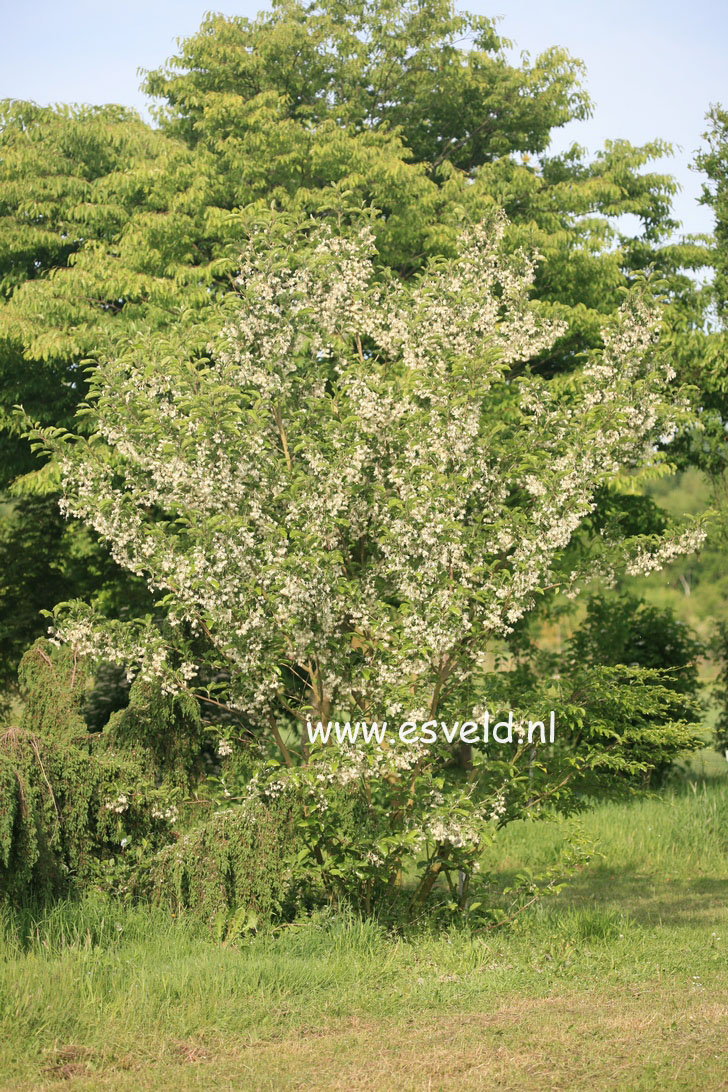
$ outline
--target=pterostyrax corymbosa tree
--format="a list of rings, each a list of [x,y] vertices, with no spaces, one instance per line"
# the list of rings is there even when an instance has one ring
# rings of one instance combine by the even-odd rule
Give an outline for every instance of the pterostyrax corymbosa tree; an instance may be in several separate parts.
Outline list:
[[[390,732],[382,741],[313,744],[293,728],[308,721],[477,721],[490,700],[481,665],[488,649],[511,630],[546,589],[573,594],[590,577],[610,578],[619,567],[645,572],[700,543],[700,527],[676,527],[661,537],[632,539],[605,530],[575,552],[568,544],[594,508],[596,492],[616,476],[655,459],[655,438],[673,428],[687,411],[658,343],[659,312],[645,283],[627,294],[618,316],[604,331],[603,345],[566,379],[547,381],[528,365],[565,332],[528,299],[537,256],[506,254],[502,216],[463,229],[456,258],[435,260],[410,284],[376,269],[370,217],[297,221],[272,214],[249,234],[235,294],[221,316],[219,335],[204,359],[184,353],[184,333],[149,360],[142,336],[124,354],[98,362],[82,435],[44,434],[61,457],[65,512],[86,521],[107,541],[118,563],[145,578],[164,604],[163,622],[104,622],[79,603],[63,605],[55,620],[56,637],[95,657],[117,661],[168,689],[201,689],[212,676],[226,681],[214,698],[236,712],[257,738],[272,741],[247,794],[302,793],[301,832],[318,866],[339,882],[354,874],[370,895],[396,881],[408,852],[422,858],[421,898],[440,870],[471,869],[488,826],[542,807],[591,769],[627,769],[641,740],[657,750],[684,745],[688,728],[667,720],[657,732],[642,687],[644,722],[632,717],[630,739],[580,718],[577,741],[567,717],[560,743],[535,748],[524,739],[518,707],[512,746],[477,748],[458,774],[451,744]],[[334,797],[357,802],[345,837]]]

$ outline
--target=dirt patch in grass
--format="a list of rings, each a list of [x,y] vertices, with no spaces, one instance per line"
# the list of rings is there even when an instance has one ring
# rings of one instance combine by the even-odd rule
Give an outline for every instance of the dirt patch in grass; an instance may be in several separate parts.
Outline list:
[[[44,1076],[56,1081],[67,1081],[79,1076],[84,1076],[90,1073],[89,1061],[93,1058],[95,1052],[90,1048],[72,1044],[55,1048],[49,1053],[47,1062],[42,1071]]]

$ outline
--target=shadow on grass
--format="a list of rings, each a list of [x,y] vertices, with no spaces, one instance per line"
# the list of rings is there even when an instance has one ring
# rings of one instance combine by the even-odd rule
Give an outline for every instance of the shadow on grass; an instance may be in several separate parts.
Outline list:
[[[616,873],[612,868],[597,866],[571,884],[562,894],[563,904],[578,907],[597,905],[619,909],[644,925],[707,926],[720,918],[728,905],[728,880],[709,877],[698,877],[688,880],[681,878],[659,878],[627,870]]]
[[[557,916],[588,908],[623,912],[642,926],[706,927],[714,925],[724,919],[728,908],[728,880],[711,877],[679,878],[660,878],[627,868],[616,871],[612,866],[595,864],[589,867],[567,884],[557,899],[548,901],[549,912]],[[514,871],[498,871],[493,903],[497,903],[497,892],[514,884],[518,873]]]
[[[728,905],[728,779],[722,769],[719,777],[712,773],[675,776],[661,792],[601,804],[581,816],[587,839],[594,839],[595,853],[576,875],[563,874],[565,885],[558,899],[547,901],[553,913],[590,909],[622,912],[644,925],[713,927],[724,919]],[[502,840],[500,860],[492,860],[494,905],[505,888],[516,885],[521,865],[529,865],[536,876],[547,868],[557,868],[572,835],[568,820],[541,828],[513,825]]]

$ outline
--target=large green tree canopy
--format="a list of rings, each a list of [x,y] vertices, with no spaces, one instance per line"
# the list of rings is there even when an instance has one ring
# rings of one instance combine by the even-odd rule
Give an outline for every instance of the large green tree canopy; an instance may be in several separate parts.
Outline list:
[[[23,495],[39,493],[55,520],[55,468],[34,463],[12,408],[19,403],[43,425],[69,425],[86,389],[86,363],[143,334],[162,355],[169,336],[194,358],[216,332],[219,297],[230,291],[249,224],[261,205],[323,212],[339,197],[378,208],[377,261],[406,279],[434,255],[452,256],[461,223],[480,219],[488,205],[499,204],[510,218],[508,245],[533,248],[543,256],[534,285],[545,318],[564,319],[568,333],[531,363],[548,375],[572,368],[584,350],[597,343],[605,315],[615,311],[633,274],[653,265],[661,272],[687,327],[695,327],[700,309],[685,270],[704,261],[700,246],[667,244],[676,226],[670,214],[674,180],[648,167],[668,149],[659,140],[640,149],[615,139],[590,161],[579,147],[561,156],[547,155],[552,131],[590,111],[581,64],[557,47],[513,65],[491,19],[453,12],[442,0],[405,4],[384,0],[327,0],[315,6],[286,0],[254,20],[211,14],[163,68],[146,74],[145,89],[157,102],[155,128],[122,107],[48,108],[6,101],[0,119],[0,439],[2,482],[19,499],[0,533],[0,554],[15,555],[34,516]],[[97,553],[86,584],[66,559],[80,551],[69,539],[55,567],[83,594],[117,594],[119,577]],[[8,666],[35,632],[11,620],[0,638],[0,656]],[[20,599],[38,608],[49,605],[37,577],[26,588],[20,583],[0,591],[0,608]],[[618,230],[624,213],[637,217],[638,230],[627,237]]]

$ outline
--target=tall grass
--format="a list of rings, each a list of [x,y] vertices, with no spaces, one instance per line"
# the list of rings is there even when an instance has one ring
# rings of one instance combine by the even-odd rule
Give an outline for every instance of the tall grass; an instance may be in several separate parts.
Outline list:
[[[606,803],[579,817],[578,824],[586,836],[597,843],[602,867],[622,873],[639,872],[693,879],[698,873],[723,874],[728,850],[728,777],[724,777],[691,779],[659,794],[622,803]],[[514,822],[505,830],[492,851],[490,864],[501,865],[510,860],[524,866],[536,867],[556,862],[576,823],[560,821],[553,823]]]
[[[604,804],[581,819],[585,832],[599,839],[600,852],[561,897],[527,911],[509,930],[474,935],[464,927],[397,938],[376,922],[348,914],[323,913],[225,948],[193,921],[148,907],[121,906],[99,897],[0,915],[0,1087],[35,1087],[52,1059],[82,1047],[90,1082],[129,1066],[160,1074],[177,1063],[174,1043],[203,1041],[223,1052],[296,1034],[320,1033],[354,1017],[395,1023],[442,1018],[445,1014],[491,1011],[507,998],[535,999],[556,993],[590,997],[593,1005],[605,991],[661,988],[666,998],[699,985],[718,991],[725,982],[728,890],[728,782],[724,779],[625,804]],[[491,863],[504,884],[514,869],[557,861],[571,833],[569,822],[549,824],[520,823],[505,831]]]

